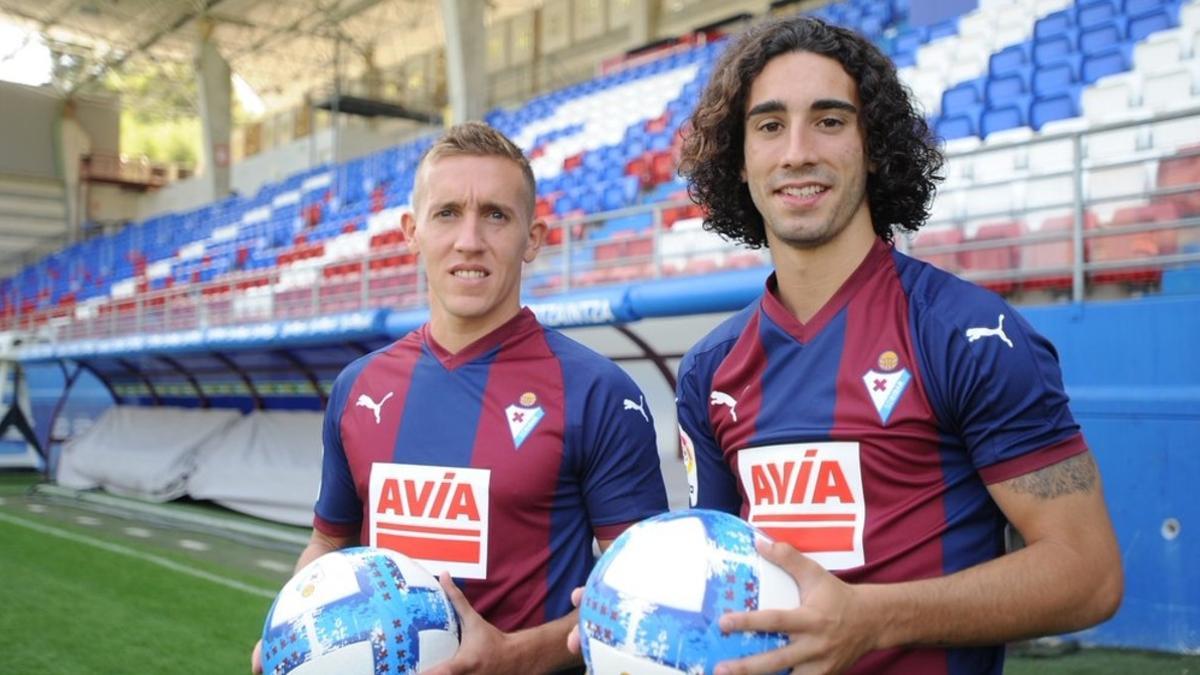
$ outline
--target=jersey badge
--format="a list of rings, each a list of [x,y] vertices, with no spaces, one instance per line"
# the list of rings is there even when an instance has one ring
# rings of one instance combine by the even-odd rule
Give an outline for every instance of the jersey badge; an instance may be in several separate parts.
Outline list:
[[[886,424],[895,407],[911,380],[911,375],[906,368],[899,368],[899,358],[895,351],[888,350],[881,353],[876,364],[879,370],[871,369],[864,374],[863,380],[870,398],[880,417],[882,422]]]
[[[506,409],[506,418],[511,433],[515,448],[519,448],[523,442],[535,429],[545,414],[543,408],[537,404],[538,400],[536,395],[532,392],[525,392],[520,397],[517,404],[509,405]]]

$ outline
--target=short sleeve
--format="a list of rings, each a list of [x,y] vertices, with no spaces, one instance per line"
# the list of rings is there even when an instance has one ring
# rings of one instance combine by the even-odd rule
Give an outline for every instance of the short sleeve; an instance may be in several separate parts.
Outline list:
[[[323,420],[322,442],[323,446],[321,482],[314,510],[314,528],[326,535],[338,537],[353,536],[360,531],[362,515],[362,505],[357,493],[343,444],[340,427],[347,396],[357,370],[352,363],[337,379],[332,389]]]
[[[584,450],[581,481],[584,498],[594,534],[599,539],[613,539],[634,522],[667,511],[667,499],[658,456],[654,423],[644,395],[628,375],[612,364],[606,364],[611,370],[595,381],[583,400],[581,442]]]
[[[724,459],[724,455],[713,435],[708,413],[712,370],[703,376],[698,367],[700,360],[695,354],[688,354],[680,365],[676,399],[680,435],[688,477],[690,502],[693,507],[715,509],[736,515],[740,513],[741,499],[734,476]]]
[[[1078,425],[1070,411],[1055,347],[999,297],[981,291],[975,301],[962,307],[960,320],[937,322],[942,324],[926,332],[923,341],[928,370],[933,376],[928,384],[943,424],[958,435],[984,481],[992,483],[1043,468],[1086,450]]]

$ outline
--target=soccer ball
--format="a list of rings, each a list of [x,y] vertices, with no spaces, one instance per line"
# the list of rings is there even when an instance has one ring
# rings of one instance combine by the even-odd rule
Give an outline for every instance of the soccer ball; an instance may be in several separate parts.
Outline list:
[[[389,550],[359,546],[325,554],[300,570],[281,590],[267,615],[262,636],[262,662],[265,675],[373,675],[380,672],[392,673],[418,672],[454,656],[460,641],[459,617],[435,577],[406,556]]]
[[[763,536],[739,518],[715,511],[696,509],[663,514],[632,526],[616,540],[598,562],[587,581],[580,606],[579,624],[585,661],[593,675],[632,673],[643,675],[711,673],[718,663],[786,646],[788,638],[785,634],[745,632],[722,634],[717,619],[726,612],[798,607],[800,593],[793,579],[779,567],[761,558],[755,549],[755,538]]]

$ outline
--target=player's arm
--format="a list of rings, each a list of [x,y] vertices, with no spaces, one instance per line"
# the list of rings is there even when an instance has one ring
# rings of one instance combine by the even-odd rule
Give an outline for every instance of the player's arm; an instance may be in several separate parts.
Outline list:
[[[314,528],[306,546],[301,553],[294,568],[294,573],[301,569],[324,554],[345,548],[359,545],[359,539],[357,534],[349,536],[339,536],[324,533]]]
[[[930,580],[895,586],[863,587],[865,601],[885,609],[879,628],[879,647],[913,644],[991,644],[1082,629],[1109,618],[1116,611],[1122,595],[1123,579],[1120,556],[1101,489],[1099,472],[1090,452],[1084,452],[1052,465],[990,486],[989,492],[1028,544],[1023,549],[941,580]]]
[[[759,630],[791,633],[793,641],[785,648],[720,666],[716,671],[724,675],[772,672],[799,665],[812,666],[815,672],[836,672],[847,667],[868,651],[903,646],[962,646],[996,644],[1036,636],[1074,631],[1109,618],[1119,606],[1123,583],[1119,554],[1102,493],[1099,474],[1090,451],[989,487],[994,499],[1028,543],[1021,550],[946,577],[891,584],[847,585],[784,543],[760,547],[762,554],[791,573],[802,589],[801,608],[736,614],[723,616],[720,626],[726,631]]]

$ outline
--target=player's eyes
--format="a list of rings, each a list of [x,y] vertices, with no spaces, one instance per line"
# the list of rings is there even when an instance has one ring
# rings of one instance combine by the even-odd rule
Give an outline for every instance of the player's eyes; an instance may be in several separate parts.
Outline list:
[[[758,131],[769,133],[774,133],[782,129],[783,125],[779,122],[774,120],[764,122],[758,126]]]

